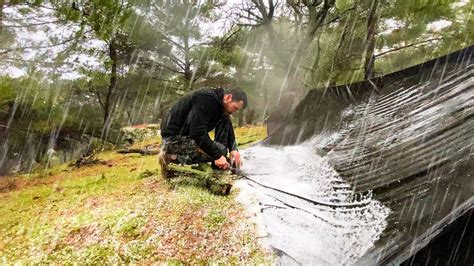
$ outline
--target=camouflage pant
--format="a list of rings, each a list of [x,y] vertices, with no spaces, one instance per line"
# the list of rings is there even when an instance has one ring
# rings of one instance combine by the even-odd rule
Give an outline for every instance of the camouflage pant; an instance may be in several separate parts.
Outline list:
[[[162,148],[166,153],[173,154],[177,154],[177,162],[184,164],[192,164],[205,162],[209,162],[213,161],[211,157],[202,151],[198,146],[195,141],[188,136],[182,136],[178,135],[164,138],[162,144]],[[221,150],[223,154],[227,154],[227,147],[220,142],[214,141],[214,145],[215,145]]]

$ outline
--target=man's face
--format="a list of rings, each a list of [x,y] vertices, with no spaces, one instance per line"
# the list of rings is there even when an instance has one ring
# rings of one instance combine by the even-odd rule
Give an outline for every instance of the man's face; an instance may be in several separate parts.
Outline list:
[[[231,94],[225,94],[223,100],[223,106],[226,113],[231,114],[232,114],[242,109],[244,105],[244,103],[242,100],[238,101],[233,101],[232,96]]]

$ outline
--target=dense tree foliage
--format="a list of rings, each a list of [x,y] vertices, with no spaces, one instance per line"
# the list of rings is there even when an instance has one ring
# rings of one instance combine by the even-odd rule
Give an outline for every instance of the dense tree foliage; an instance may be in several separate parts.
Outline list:
[[[239,118],[240,124],[263,122],[271,111],[287,98],[298,99],[309,89],[352,82],[385,74],[472,45],[474,37],[471,1],[459,0],[430,1],[414,0],[291,0],[286,1],[254,0],[232,3],[214,0],[193,1],[189,0],[129,0],[9,1],[1,0],[0,5],[0,134],[0,165],[28,148],[39,163],[48,149],[57,149],[66,137],[79,140],[93,136],[115,142],[120,140],[118,129],[122,126],[139,123],[157,123],[175,100],[185,93],[203,86],[240,86],[249,93],[251,105]]]

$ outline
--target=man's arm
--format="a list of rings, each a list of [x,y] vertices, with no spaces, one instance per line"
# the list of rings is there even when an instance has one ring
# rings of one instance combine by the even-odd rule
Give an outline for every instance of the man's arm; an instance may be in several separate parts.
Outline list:
[[[227,124],[228,130],[227,145],[230,152],[234,151],[238,151],[235,135],[232,123],[230,117],[227,118],[228,122],[228,126]]]
[[[213,160],[216,160],[223,156],[220,151],[214,144],[214,143],[210,138],[207,131],[208,126],[210,119],[216,112],[215,108],[213,108],[216,104],[213,99],[207,96],[203,95],[195,95],[192,99],[193,103],[193,107],[188,118],[190,122],[190,136],[205,153],[212,157]]]
[[[232,162],[234,162],[236,167],[240,167],[242,164],[241,157],[237,147],[236,139],[235,138],[235,134],[232,123],[230,117],[228,119],[228,128],[227,145],[230,152],[231,163]]]

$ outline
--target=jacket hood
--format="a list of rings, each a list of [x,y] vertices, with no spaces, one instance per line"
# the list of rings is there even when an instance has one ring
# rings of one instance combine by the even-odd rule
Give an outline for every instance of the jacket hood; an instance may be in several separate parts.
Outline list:
[[[220,87],[216,87],[218,88],[205,88],[198,91],[200,91],[205,94],[211,97],[219,103],[223,110],[223,104],[224,88]]]

